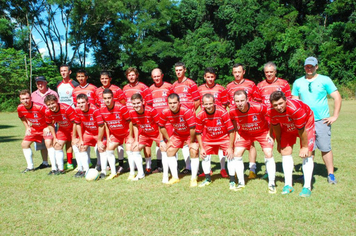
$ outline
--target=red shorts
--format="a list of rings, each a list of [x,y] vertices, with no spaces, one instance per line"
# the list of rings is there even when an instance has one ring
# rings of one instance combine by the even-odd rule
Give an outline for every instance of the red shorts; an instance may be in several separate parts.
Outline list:
[[[56,134],[57,139],[63,141],[71,141],[72,137],[72,130],[61,129],[59,128]]]
[[[98,136],[96,135],[88,134],[86,131],[83,135],[83,141],[84,145],[90,146],[94,147],[97,143],[98,139]],[[106,139],[101,140],[106,147]]]
[[[31,133],[30,135],[26,135],[23,140],[26,141],[37,142],[41,143],[43,139],[47,140],[48,139],[54,139],[50,131],[46,132],[43,130],[38,130],[31,128]]]
[[[116,136],[113,134],[111,134],[110,137],[111,142],[119,143],[121,145],[125,143],[127,143],[129,135],[125,136],[119,136],[121,137]]]
[[[270,131],[266,131],[256,136],[244,135],[240,135],[240,139],[237,141],[236,139],[234,145],[236,147],[243,147],[246,149],[250,149],[250,148],[254,141],[255,141],[259,142],[262,148],[262,149],[269,148],[273,148],[273,142],[271,142],[268,140],[266,140],[266,137],[269,132]]]
[[[283,149],[289,146],[292,147],[296,142],[297,137],[299,137],[298,131],[294,132],[290,132],[282,131],[281,134],[281,149]],[[314,150],[315,138],[315,126],[310,126],[312,127],[307,128],[308,134],[308,151],[312,151]],[[300,147],[302,147],[302,144],[300,139]]]
[[[151,147],[154,140],[156,142],[156,146],[159,147],[160,145],[160,140],[162,140],[162,136],[159,132],[158,136],[154,137],[140,134],[138,140],[140,145],[144,145],[148,147]]]
[[[224,154],[222,155],[226,156],[227,154],[227,149],[229,148],[229,144],[230,140],[228,136],[227,138],[222,140],[218,140],[214,142],[208,142],[204,140],[203,141],[203,146],[205,150],[207,155],[215,154],[217,155],[220,149],[222,150]]]
[[[191,144],[190,139],[190,135],[186,136],[178,136],[177,134],[173,134],[170,138],[171,144],[172,147],[177,148],[184,148],[182,147],[186,144],[189,145]],[[196,141],[193,143],[197,143]]]

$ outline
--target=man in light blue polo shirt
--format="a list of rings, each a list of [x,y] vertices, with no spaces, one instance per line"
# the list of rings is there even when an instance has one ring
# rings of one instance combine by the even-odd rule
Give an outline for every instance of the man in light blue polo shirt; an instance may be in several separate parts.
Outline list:
[[[331,184],[337,184],[334,174],[333,154],[331,148],[331,126],[338,118],[341,107],[342,100],[340,94],[331,79],[326,76],[317,74],[318,62],[315,57],[308,57],[305,61],[304,70],[305,68],[306,75],[296,80],[293,85],[292,93],[292,97],[296,99],[300,99],[305,103],[310,106],[314,113],[315,119],[316,141],[315,140],[316,147],[320,150],[328,172],[328,182]],[[327,97],[328,93],[334,100],[334,115],[330,117]],[[314,157],[315,152],[314,150],[313,155]]]

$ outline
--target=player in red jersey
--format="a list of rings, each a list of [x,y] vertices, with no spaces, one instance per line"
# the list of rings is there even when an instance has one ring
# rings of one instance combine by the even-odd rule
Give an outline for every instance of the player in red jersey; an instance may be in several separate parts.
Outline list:
[[[206,93],[208,94],[203,95],[202,102],[204,108],[198,113],[196,120],[197,124],[196,129],[196,134],[197,138],[200,148],[200,155],[202,159],[202,164],[203,170],[205,174],[206,180],[201,183],[199,186],[200,188],[211,184],[211,177],[210,173],[211,169],[211,154],[218,154],[219,150],[223,150],[223,155],[230,159],[233,157],[234,129],[234,127],[229,116],[228,112],[223,108],[215,104],[215,99],[212,94]],[[196,180],[191,182],[191,187],[195,187],[197,185]]]
[[[151,92],[152,92],[153,103],[152,107],[156,109],[160,116],[163,110],[164,109],[168,108],[168,102],[167,98],[172,92],[172,84],[171,84],[162,80],[164,75],[161,70],[162,69],[156,68],[152,70],[151,74],[151,78],[152,78],[154,83],[150,87]],[[156,145],[157,168],[156,169],[152,171],[152,173],[156,173],[164,171],[163,170],[162,165],[162,161],[166,161],[167,159],[166,152],[162,153],[158,145],[157,147]],[[168,133],[170,136],[173,132],[173,127],[167,123],[166,128]],[[162,156],[165,155],[165,157]]]
[[[31,101],[31,94],[29,90],[22,90],[19,94],[21,104],[17,107],[18,116],[21,120],[26,129],[25,136],[21,144],[25,158],[27,163],[27,168],[21,173],[24,173],[35,170],[32,157],[32,151],[30,145],[34,142],[41,142],[43,138],[48,151],[49,158],[52,159],[54,155],[54,149],[52,145],[52,141],[53,137],[49,131],[45,122],[45,106]]]
[[[315,132],[314,115],[310,107],[301,101],[287,98],[283,92],[279,91],[276,91],[271,94],[270,99],[272,106],[270,117],[271,117],[271,124],[276,138],[277,146],[277,150],[282,154],[282,164],[285,177],[285,185],[282,191],[282,194],[288,194],[294,191],[292,184],[292,174],[294,167],[293,158],[292,156],[293,146],[296,142],[296,137],[300,138],[301,147],[298,155],[303,159],[302,167],[304,175],[304,185],[301,193],[300,194],[301,197],[309,197],[311,194],[311,183],[314,165],[312,153],[314,149],[315,139]]]
[[[56,96],[49,94],[51,95],[47,95],[44,101],[48,108],[46,111],[46,122],[51,133],[53,137],[53,146],[55,150],[55,156],[51,161],[52,165],[52,169],[49,173],[49,175],[60,174],[64,174],[64,166],[63,162],[64,156],[63,149],[64,143],[71,142],[74,124],[75,122],[78,123],[78,119],[76,114],[73,108],[67,104],[61,103],[63,104],[58,103],[58,99]],[[56,134],[54,124],[58,124],[58,129]]]
[[[173,92],[179,95],[180,100],[180,104],[185,106],[190,109],[194,111],[199,107],[200,103],[200,95],[196,83],[192,80],[186,77],[186,69],[185,64],[181,62],[177,62],[175,65],[175,72],[177,77],[177,81],[173,83]],[[183,155],[186,165],[185,169],[182,170],[181,174],[189,174],[191,171],[189,153],[189,148],[186,144],[182,150]]]
[[[166,150],[168,158],[167,159],[167,166],[163,165],[163,183],[172,184],[178,183],[179,181],[177,169],[177,160],[175,156],[179,149],[183,147],[185,144],[189,145],[189,149],[191,158],[191,180],[196,180],[199,167],[199,163],[198,152],[199,146],[196,141],[195,128],[196,124],[195,117],[195,112],[191,109],[185,108],[187,107],[181,105],[179,101],[179,94],[173,93],[168,96],[168,101],[169,109],[163,109],[159,124],[162,135],[166,139],[167,143],[163,140],[161,140],[161,145],[162,150]],[[169,136],[165,127],[167,122],[171,123],[174,129],[173,135]],[[168,167],[171,171],[172,175],[172,179],[168,182]]]
[[[77,71],[76,78],[79,83],[79,86],[78,86],[74,89],[72,94],[73,96],[73,102],[76,106],[77,104],[77,102],[76,97],[80,94],[85,94],[88,98],[89,103],[95,105],[96,100],[95,93],[97,87],[87,82],[88,78],[87,72],[84,70],[81,69]]]
[[[76,113],[81,124],[80,125],[76,124],[76,130],[80,139],[73,142],[78,146],[80,152],[79,154],[80,162],[82,166],[79,166],[78,172],[82,172],[80,176],[85,176],[86,170],[87,172],[89,168],[88,155],[87,150],[89,146],[95,147],[96,145],[99,153],[97,153],[97,169],[101,171],[100,178],[105,178],[106,176],[107,159],[105,151],[106,151],[106,141],[103,141],[103,137],[105,128],[103,119],[98,108],[94,104],[90,103],[88,98],[86,94],[79,94],[76,99],[77,103]],[[73,132],[73,136],[77,136],[75,132]]]
[[[114,93],[108,87],[102,92],[103,100],[105,105],[100,107],[100,112],[104,121],[106,125],[107,147],[106,153],[109,164],[111,169],[111,173],[107,180],[113,179],[117,176],[116,171],[115,161],[114,150],[121,145],[126,142],[126,150],[129,150],[131,144],[128,143],[130,131],[129,130],[129,126],[131,119],[127,107],[114,99]],[[119,167],[123,167],[119,159]],[[117,173],[121,173],[119,169]],[[131,169],[134,170],[134,168]]]
[[[213,95],[214,97],[215,103],[216,105],[224,107],[226,109],[228,102],[227,91],[224,87],[220,85],[215,83],[216,75],[215,70],[211,67],[209,67],[205,69],[204,78],[206,82],[206,83],[198,87],[198,90],[200,95],[201,101],[200,101],[203,108],[203,104],[202,99],[205,94],[209,93]],[[220,160],[221,172],[220,170],[221,175],[223,178],[227,178],[228,176],[225,169],[225,158],[221,149],[220,148],[218,155]],[[199,175],[199,177],[203,177],[205,176],[204,171],[203,173]]]
[[[159,130],[158,124],[159,120],[159,116],[156,109],[149,106],[144,105],[143,99],[140,94],[134,94],[131,98],[134,110],[129,112],[132,119],[133,129],[135,140],[132,146],[133,155],[138,171],[138,175],[132,180],[138,180],[144,178],[144,175],[142,167],[142,157],[140,153],[143,148],[147,147],[151,147],[153,142],[156,142],[156,146],[160,146],[160,140],[162,140],[162,136]],[[146,160],[146,169],[151,170],[151,160]]]
[[[234,81],[233,81],[226,86],[226,88],[228,92],[228,98],[230,106],[230,108],[234,105],[234,101],[233,97],[235,92],[238,90],[244,90],[248,95],[249,102],[250,101],[254,101],[261,102],[261,98],[257,88],[254,82],[250,80],[244,78],[245,73],[245,69],[243,65],[239,63],[235,64],[234,64],[232,69],[232,73],[234,77]],[[249,156],[249,166],[250,170],[248,179],[255,179],[257,176],[255,172],[256,172],[256,164],[257,152],[254,146],[254,144],[251,145]]]
[[[126,98],[122,90],[118,86],[111,84],[112,78],[110,72],[106,71],[102,71],[100,74],[100,80],[102,84],[102,86],[96,89],[95,94],[97,107],[105,107],[105,104],[103,98],[103,91],[107,88],[108,88],[112,91],[114,95],[113,99],[119,102],[124,105],[126,104]],[[124,150],[122,145],[119,145],[117,149],[118,156],[119,162],[118,172],[121,173],[125,170],[123,169],[124,161]]]
[[[269,181],[268,185],[269,193],[273,194],[276,193],[275,180],[276,165],[273,156],[273,139],[271,136],[268,122],[265,117],[268,115],[268,110],[266,106],[260,103],[248,101],[248,94],[243,90],[237,90],[234,94],[235,107],[230,110],[230,116],[236,130],[236,137],[234,153],[234,158],[228,163],[230,178],[230,188],[234,190],[241,190],[245,187],[244,174],[244,166],[242,158],[244,151],[249,149],[253,142],[255,141],[259,142],[266,157],[266,165],[269,175],[268,174]],[[235,179],[234,166],[239,181],[238,186],[234,189]]]

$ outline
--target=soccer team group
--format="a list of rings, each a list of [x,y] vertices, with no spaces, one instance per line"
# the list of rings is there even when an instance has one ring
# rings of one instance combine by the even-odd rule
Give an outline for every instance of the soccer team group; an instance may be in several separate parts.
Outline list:
[[[47,153],[51,162],[50,175],[64,174],[66,169],[73,169],[73,151],[75,155],[78,171],[74,177],[84,177],[91,165],[89,153],[90,147],[94,147],[97,155],[97,164],[96,169],[100,171],[100,177],[110,181],[124,171],[123,143],[125,146],[129,168],[128,180],[137,181],[152,173],[162,173],[162,183],[170,185],[179,183],[177,153],[181,147],[186,165],[181,174],[191,174],[190,187],[204,187],[211,184],[211,154],[219,155],[221,169],[220,173],[223,178],[229,178],[229,189],[241,192],[245,187],[243,155],[245,150],[249,150],[249,179],[257,178],[256,171],[256,151],[254,143],[259,143],[265,155],[266,172],[264,176],[268,181],[268,192],[272,194],[277,192],[275,182],[276,166],[273,154],[274,144],[281,156],[285,183],[281,194],[288,194],[294,191],[292,177],[294,166],[292,152],[298,136],[300,140],[299,156],[303,159],[302,165],[304,184],[300,196],[308,198],[311,194],[311,184],[314,165],[313,159],[316,146],[320,150],[328,172],[328,183],[336,184],[330,140],[330,126],[338,117],[341,106],[341,97],[330,77],[317,74],[318,62],[316,58],[310,57],[305,60],[305,76],[296,80],[291,91],[287,81],[277,77],[276,65],[272,62],[266,63],[264,67],[265,79],[256,86],[254,82],[244,78],[245,70],[243,64],[235,64],[232,69],[233,81],[225,87],[215,83],[216,73],[212,67],[205,68],[204,78],[206,83],[198,87],[194,81],[186,77],[186,68],[183,62],[175,63],[175,72],[178,80],[172,84],[163,81],[163,73],[159,68],[153,69],[151,75],[154,83],[149,87],[139,81],[139,74],[136,68],[130,67],[125,71],[129,83],[121,89],[111,83],[112,78],[109,72],[104,71],[99,75],[102,86],[98,88],[87,82],[88,76],[85,70],[77,70],[76,77],[78,83],[70,79],[71,71],[70,66],[64,65],[59,68],[63,80],[57,84],[57,93],[48,88],[46,78],[41,75],[35,79],[38,90],[31,94],[29,90],[22,90],[19,95],[21,103],[18,107],[18,115],[26,129],[22,147],[27,164],[23,174],[35,170],[30,145],[36,141],[36,149],[41,149],[43,163],[37,168],[50,167],[47,161]],[[152,143],[156,142],[157,167],[152,169],[151,150]],[[330,117],[326,94],[331,95],[335,103],[334,115]],[[119,167],[116,166],[115,150],[118,150]],[[198,184],[197,176],[205,176],[205,180]],[[67,162],[64,166],[64,146],[66,150]],[[144,154],[146,164],[144,170],[141,150]],[[199,173],[200,159],[203,173]],[[225,159],[227,163],[228,174],[225,169]]]

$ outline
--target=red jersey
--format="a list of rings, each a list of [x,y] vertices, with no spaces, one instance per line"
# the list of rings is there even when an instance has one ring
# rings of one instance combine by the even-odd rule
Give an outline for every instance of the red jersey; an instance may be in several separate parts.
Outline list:
[[[72,95],[73,95],[73,102],[75,105],[76,107],[77,103],[76,97],[80,94],[85,94],[88,96],[88,100],[91,104],[95,105],[95,99],[96,101],[95,92],[97,88],[97,87],[91,84],[87,83],[86,85],[82,87],[81,85],[78,86],[74,88]]]
[[[71,106],[63,103],[59,103],[59,111],[55,112],[52,111],[48,109],[46,111],[46,123],[49,124],[56,123],[59,125],[59,129],[64,129],[69,130],[71,131],[73,127],[73,122],[78,123],[79,123],[79,120],[75,111]]]
[[[267,82],[267,80],[263,80],[262,82],[258,83],[257,87],[261,96],[262,100],[262,103],[266,105],[269,107],[271,106],[270,99],[270,94],[271,94],[275,91],[280,91],[284,92],[284,93],[287,98],[291,98],[291,92],[289,84],[286,80],[280,78],[276,78],[272,83]]]
[[[291,99],[287,99],[286,112],[282,113],[277,112],[274,108],[270,108],[271,110],[270,112],[271,124],[274,125],[280,124],[284,132],[295,132],[299,129],[301,129],[307,125],[307,123],[314,126],[314,116],[313,112],[308,105],[299,100]],[[310,120],[312,117],[312,123]]]
[[[152,93],[153,103],[153,108],[155,108],[159,114],[161,114],[163,109],[168,108],[168,101],[167,99],[170,94],[173,93],[172,88],[172,84],[171,84],[167,82],[163,82],[163,84],[159,87],[158,87],[154,84],[150,86],[150,89]]]
[[[223,107],[216,105],[215,108],[215,112],[212,114],[208,114],[204,109],[197,114],[196,121],[197,124],[196,129],[196,134],[200,134],[204,133],[203,137],[203,141],[212,142],[212,141],[217,142],[229,136],[227,135],[235,129],[232,123],[229,115],[227,111]]]
[[[129,111],[134,109],[133,108],[131,101],[131,97],[132,95],[137,93],[141,94],[144,100],[146,105],[152,105],[152,94],[150,89],[146,85],[141,82],[137,82],[134,86],[130,84],[125,85],[123,88],[123,92],[126,97],[126,105]]]
[[[41,131],[48,126],[47,125],[45,121],[45,115],[46,107],[43,105],[33,102],[32,101],[32,106],[28,109],[22,104],[19,105],[17,109],[19,119],[20,118],[26,118],[27,121],[31,123],[31,128],[32,128],[39,131]]]
[[[112,84],[108,87],[113,93],[113,97],[114,101],[118,101],[119,102],[122,100],[126,100],[126,98],[122,90],[117,86]],[[103,92],[105,88],[102,86],[95,90],[95,105],[99,107],[104,106],[105,106],[103,98]]]
[[[99,110],[95,105],[91,104],[89,104],[89,108],[87,112],[84,112],[77,108],[75,110],[82,125],[86,133],[87,133],[94,136],[98,135],[98,126],[104,124],[104,122],[102,116]]]
[[[260,95],[257,87],[253,81],[247,79],[243,79],[242,83],[236,83],[236,81],[233,81],[229,83],[226,87],[228,95],[228,100],[230,104],[230,105],[234,105],[234,97],[233,99],[234,93],[238,90],[243,90],[247,93],[249,102],[250,101],[254,101],[261,102],[261,97]]]
[[[188,78],[187,78],[180,83],[177,81],[173,83],[173,92],[179,95],[180,100],[180,104],[181,104],[189,108],[195,110],[194,100],[195,101],[196,101],[200,99],[200,95],[198,89],[198,88],[195,82]]]
[[[131,120],[127,107],[118,102],[116,102],[113,108],[109,110],[107,106],[103,106],[100,108],[100,112],[104,121],[105,121],[110,132],[112,134],[117,137],[126,137],[129,133],[129,124]]]
[[[144,106],[143,110],[144,110],[142,114],[140,114],[133,110],[130,111],[130,115],[132,120],[133,125],[136,125],[139,129],[139,134],[156,137],[159,135],[159,126],[158,128],[159,116],[157,110],[149,106]]]
[[[268,115],[268,110],[266,106],[260,103],[254,102],[248,102],[248,109],[246,112],[242,112],[235,106],[230,110],[230,114],[231,120],[235,120],[239,130],[240,135],[241,134],[255,136],[269,130],[268,122],[267,121],[265,117]]]
[[[201,105],[203,104],[202,102],[202,98],[205,94],[209,93],[213,95],[215,99],[215,103],[220,106],[224,106],[228,105],[228,97],[227,90],[222,86],[218,84],[216,84],[211,88],[210,88],[205,84],[199,86],[198,89],[200,95]]]
[[[169,108],[163,110],[160,118],[159,125],[160,127],[164,127],[166,123],[171,123],[174,129],[174,133],[178,135],[185,136],[191,135],[190,134],[190,128],[194,128],[196,126],[196,122],[195,113],[192,109],[189,109],[183,106],[182,105],[177,113],[173,113]]]

